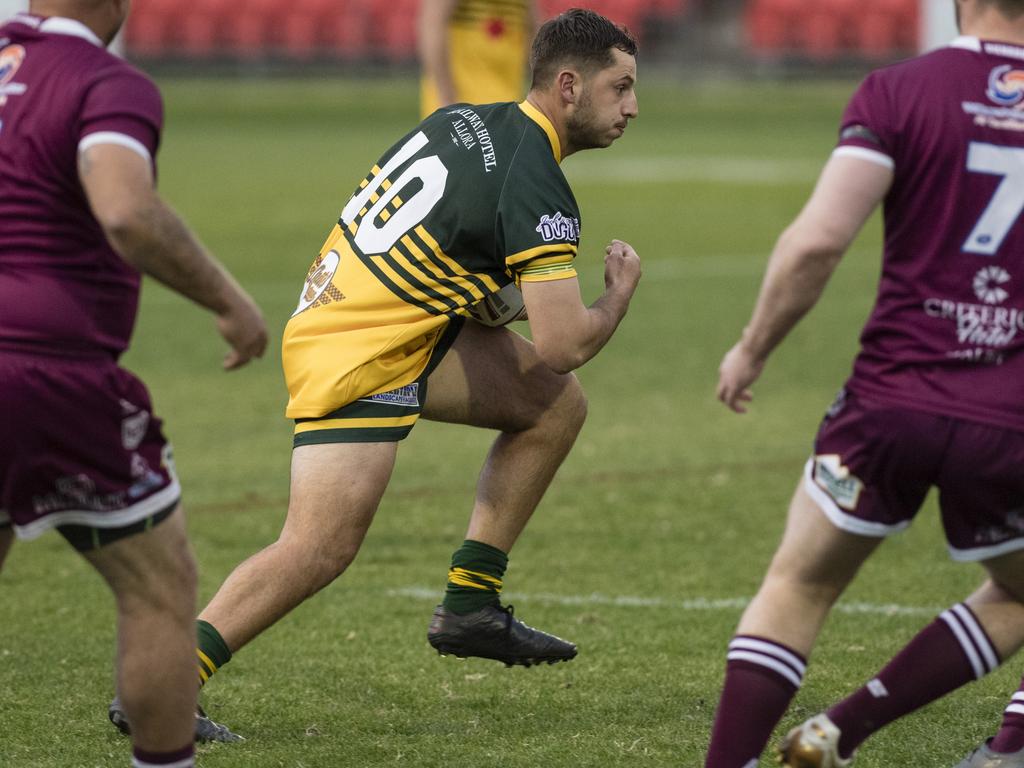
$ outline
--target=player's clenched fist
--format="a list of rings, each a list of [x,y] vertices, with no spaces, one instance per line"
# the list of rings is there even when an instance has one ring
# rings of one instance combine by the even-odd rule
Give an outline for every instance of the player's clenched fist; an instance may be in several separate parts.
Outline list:
[[[635,290],[641,275],[641,267],[639,257],[633,248],[626,242],[615,239],[606,247],[605,266],[605,284],[608,289],[616,288],[624,290],[631,295]]]

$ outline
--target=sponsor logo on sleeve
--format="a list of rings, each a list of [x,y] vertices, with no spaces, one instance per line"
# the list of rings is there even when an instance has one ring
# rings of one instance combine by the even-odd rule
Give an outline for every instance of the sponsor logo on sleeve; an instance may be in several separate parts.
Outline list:
[[[862,481],[850,472],[848,468],[841,463],[841,457],[837,454],[817,455],[814,460],[813,480],[831,496],[837,505],[849,511],[853,511],[856,507],[863,485]]]
[[[572,217],[565,217],[560,211],[552,215],[543,214],[535,230],[539,233],[544,242],[561,241],[578,242],[580,233],[579,219]]]

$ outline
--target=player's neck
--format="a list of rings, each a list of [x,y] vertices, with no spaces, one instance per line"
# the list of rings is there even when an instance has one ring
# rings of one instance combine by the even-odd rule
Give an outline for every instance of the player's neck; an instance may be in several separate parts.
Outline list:
[[[990,40],[1013,43],[1024,45],[1024,16],[1011,20],[1006,17],[994,6],[984,6],[982,10],[973,16],[964,15],[961,19],[961,34],[985,40]]]
[[[576,150],[569,145],[564,112],[559,109],[559,104],[549,93],[538,90],[531,90],[527,96],[526,100],[546,117],[554,129],[559,141],[559,155],[562,160]]]
[[[103,41],[104,46],[108,45],[115,35],[120,25],[120,20],[114,17],[112,9],[102,4],[97,5],[71,2],[64,0],[31,0],[29,7],[29,12],[34,15],[46,17],[56,16],[72,19],[81,23],[87,27]]]

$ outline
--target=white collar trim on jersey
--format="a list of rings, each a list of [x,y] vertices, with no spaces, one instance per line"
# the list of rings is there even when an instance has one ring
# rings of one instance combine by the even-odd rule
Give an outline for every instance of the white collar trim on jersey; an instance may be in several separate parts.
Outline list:
[[[965,49],[977,52],[981,52],[981,42],[979,38],[972,36],[961,35],[952,40],[948,47]]]
[[[90,29],[84,24],[76,20],[57,16],[44,18],[25,14],[17,14],[12,20],[32,27],[46,33],[70,35],[84,39],[100,47],[104,47],[102,40]]]
[[[980,53],[984,52],[1011,58],[1024,59],[1024,47],[1014,44],[991,41],[985,41],[973,36],[959,36],[950,43],[950,47],[965,49]]]

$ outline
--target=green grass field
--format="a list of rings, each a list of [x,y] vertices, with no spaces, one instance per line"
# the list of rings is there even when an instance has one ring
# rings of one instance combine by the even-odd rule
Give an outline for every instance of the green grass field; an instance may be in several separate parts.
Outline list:
[[[569,665],[509,670],[492,661],[440,659],[424,640],[452,550],[461,542],[478,470],[491,436],[482,431],[423,422],[401,448],[395,476],[360,556],[347,574],[239,653],[203,692],[209,712],[249,738],[244,744],[200,748],[205,768],[432,766],[538,768],[701,766],[724,667],[724,651],[745,600],[753,594],[782,529],[784,511],[824,408],[846,376],[878,274],[878,219],[852,248],[820,305],[772,358],[750,415],[737,417],[714,400],[718,362],[747,320],[771,244],[804,200],[833,143],[838,116],[853,84],[671,86],[640,83],[640,117],[613,149],[571,156],[564,165],[584,213],[579,269],[588,301],[601,292],[603,247],[612,236],[631,241],[644,261],[644,278],[623,326],[602,354],[578,373],[590,398],[590,415],[581,437],[512,557],[505,594],[526,621],[577,641],[581,655]],[[133,348],[123,362],[146,380],[175,449],[201,575],[200,600],[205,602],[236,563],[276,538],[287,503],[290,438],[277,343],[312,258],[367,165],[415,122],[416,94],[412,81],[189,81],[163,81],[168,117],[160,169],[161,190],[263,305],[274,337],[267,358],[237,373],[220,372],[223,347],[207,314],[148,282]],[[3,573],[0,631],[0,766],[125,766],[129,745],[105,720],[112,689],[114,606],[100,579],[54,534],[14,548]],[[803,689],[780,727],[789,727],[860,685],[938,611],[966,595],[982,577],[978,568],[949,563],[931,499],[913,530],[889,541],[866,567],[824,630]],[[949,767],[995,726],[1021,669],[1015,664],[888,728],[863,746],[857,768]]]

